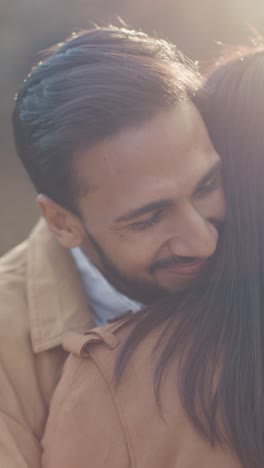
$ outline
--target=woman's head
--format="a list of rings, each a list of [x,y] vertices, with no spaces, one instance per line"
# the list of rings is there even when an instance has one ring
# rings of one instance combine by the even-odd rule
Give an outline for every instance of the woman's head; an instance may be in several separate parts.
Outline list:
[[[213,266],[216,282],[215,308],[219,310],[219,341],[224,365],[219,387],[221,399],[225,404],[223,415],[228,436],[245,466],[259,467],[263,464],[264,420],[264,354],[264,322],[263,318],[264,306],[264,128],[264,51],[259,50],[249,52],[219,66],[209,76],[205,89],[197,98],[196,103],[203,117],[214,145],[223,160],[223,177],[226,200],[226,225],[221,244]],[[214,307],[214,300],[209,288],[208,293]]]
[[[230,61],[216,68],[209,77],[204,89],[194,99],[196,104],[206,123],[211,139],[223,161],[223,178],[226,197],[226,222],[218,248],[205,278],[183,298],[172,298],[162,305],[151,309],[137,326],[127,342],[119,361],[117,370],[121,371],[133,347],[157,324],[164,322],[165,328],[160,340],[162,353],[156,368],[154,383],[158,397],[162,378],[172,356],[179,355],[181,364],[178,385],[184,408],[196,427],[212,444],[226,442],[230,445],[245,468],[262,468],[264,455],[264,260],[264,52],[256,51]]]
[[[263,244],[262,240],[263,230],[262,222],[264,222],[262,202],[264,195],[263,177],[264,173],[264,135],[263,131],[264,113],[264,51],[250,52],[244,56],[240,56],[216,68],[214,72],[208,78],[205,89],[196,98],[196,103],[203,117],[215,147],[223,160],[224,180],[226,195],[228,202],[228,211],[229,221],[226,229],[236,229],[239,236],[237,240],[247,246],[246,252],[250,255],[244,265],[245,269],[240,269],[240,273],[247,270],[255,248],[258,252],[258,258]],[[245,234],[250,238],[244,239]],[[260,245],[254,245],[258,241]],[[248,241],[246,245],[244,240]]]

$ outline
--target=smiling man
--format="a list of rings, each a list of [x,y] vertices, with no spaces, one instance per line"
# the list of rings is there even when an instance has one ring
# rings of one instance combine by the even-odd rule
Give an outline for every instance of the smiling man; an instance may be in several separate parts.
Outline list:
[[[189,287],[215,251],[219,234],[218,229],[224,219],[224,200],[221,182],[221,167],[219,157],[213,148],[202,120],[190,98],[200,86],[200,79],[194,68],[167,42],[150,38],[142,33],[114,28],[82,32],[52,49],[46,59],[33,69],[17,98],[13,119],[17,152],[37,190],[39,207],[44,219],[33,232],[27,241],[5,256],[1,262],[0,298],[1,302],[0,378],[1,390],[0,437],[0,465],[9,468],[37,467],[40,462],[40,445],[51,397],[67,355],[61,347],[63,333],[71,328],[80,329],[103,323],[128,309],[136,311],[169,293]]]
[[[194,105],[187,101],[161,111],[145,122],[137,123],[115,135],[95,144],[91,149],[81,151],[77,156],[75,162],[75,177],[83,188],[91,181],[93,188],[84,192],[78,200],[79,218],[71,222],[76,222],[79,238],[77,242],[72,239],[63,246],[81,245],[83,251],[104,275],[118,290],[132,298],[147,304],[169,291],[177,291],[188,285],[215,251],[218,235],[217,226],[223,215],[223,198],[220,173],[220,161],[210,142],[200,117]],[[53,211],[61,212],[49,199],[41,197],[41,205],[44,215],[55,234],[58,226]]]

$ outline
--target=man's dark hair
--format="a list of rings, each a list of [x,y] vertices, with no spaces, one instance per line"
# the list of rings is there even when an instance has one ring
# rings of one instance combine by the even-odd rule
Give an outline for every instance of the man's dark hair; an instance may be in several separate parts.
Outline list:
[[[47,58],[34,67],[24,86],[18,94],[13,115],[13,126],[17,153],[39,193],[43,193],[65,208],[75,212],[79,186],[74,174],[73,157],[83,147],[88,148],[97,142],[119,132],[128,126],[142,122],[161,110],[183,100],[197,89],[200,79],[195,67],[180,54],[173,45],[165,41],[149,37],[145,33],[110,26],[74,34],[67,40],[49,50]]]

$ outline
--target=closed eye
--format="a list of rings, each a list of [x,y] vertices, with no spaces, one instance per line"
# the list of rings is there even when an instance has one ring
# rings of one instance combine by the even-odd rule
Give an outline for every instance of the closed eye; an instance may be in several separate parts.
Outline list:
[[[131,224],[128,225],[128,228],[132,230],[138,231],[147,229],[153,226],[158,223],[161,219],[162,218],[163,210],[158,210],[154,215],[147,219],[143,221],[135,222]]]
[[[202,196],[208,193],[210,193],[219,188],[222,182],[221,173],[220,170],[213,174],[213,175],[210,179],[205,182],[199,187],[198,188],[195,193],[196,196]]]

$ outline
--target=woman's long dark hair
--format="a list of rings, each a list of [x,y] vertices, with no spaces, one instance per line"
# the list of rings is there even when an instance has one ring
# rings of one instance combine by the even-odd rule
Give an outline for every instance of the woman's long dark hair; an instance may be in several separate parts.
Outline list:
[[[256,52],[218,67],[209,78],[205,88],[196,96],[195,101],[206,123],[211,139],[223,161],[223,175],[227,209],[226,220],[216,253],[212,259],[206,277],[199,280],[192,290],[180,297],[173,297],[146,310],[128,338],[118,359],[116,371],[119,378],[132,353],[141,340],[156,326],[163,323],[163,331],[156,348],[161,350],[154,377],[155,392],[158,399],[162,379],[174,356],[178,356],[180,368],[177,378],[179,391],[184,409],[200,433],[208,439],[212,445],[227,443],[235,453],[244,468],[262,468],[264,464],[264,278],[264,52]]]

